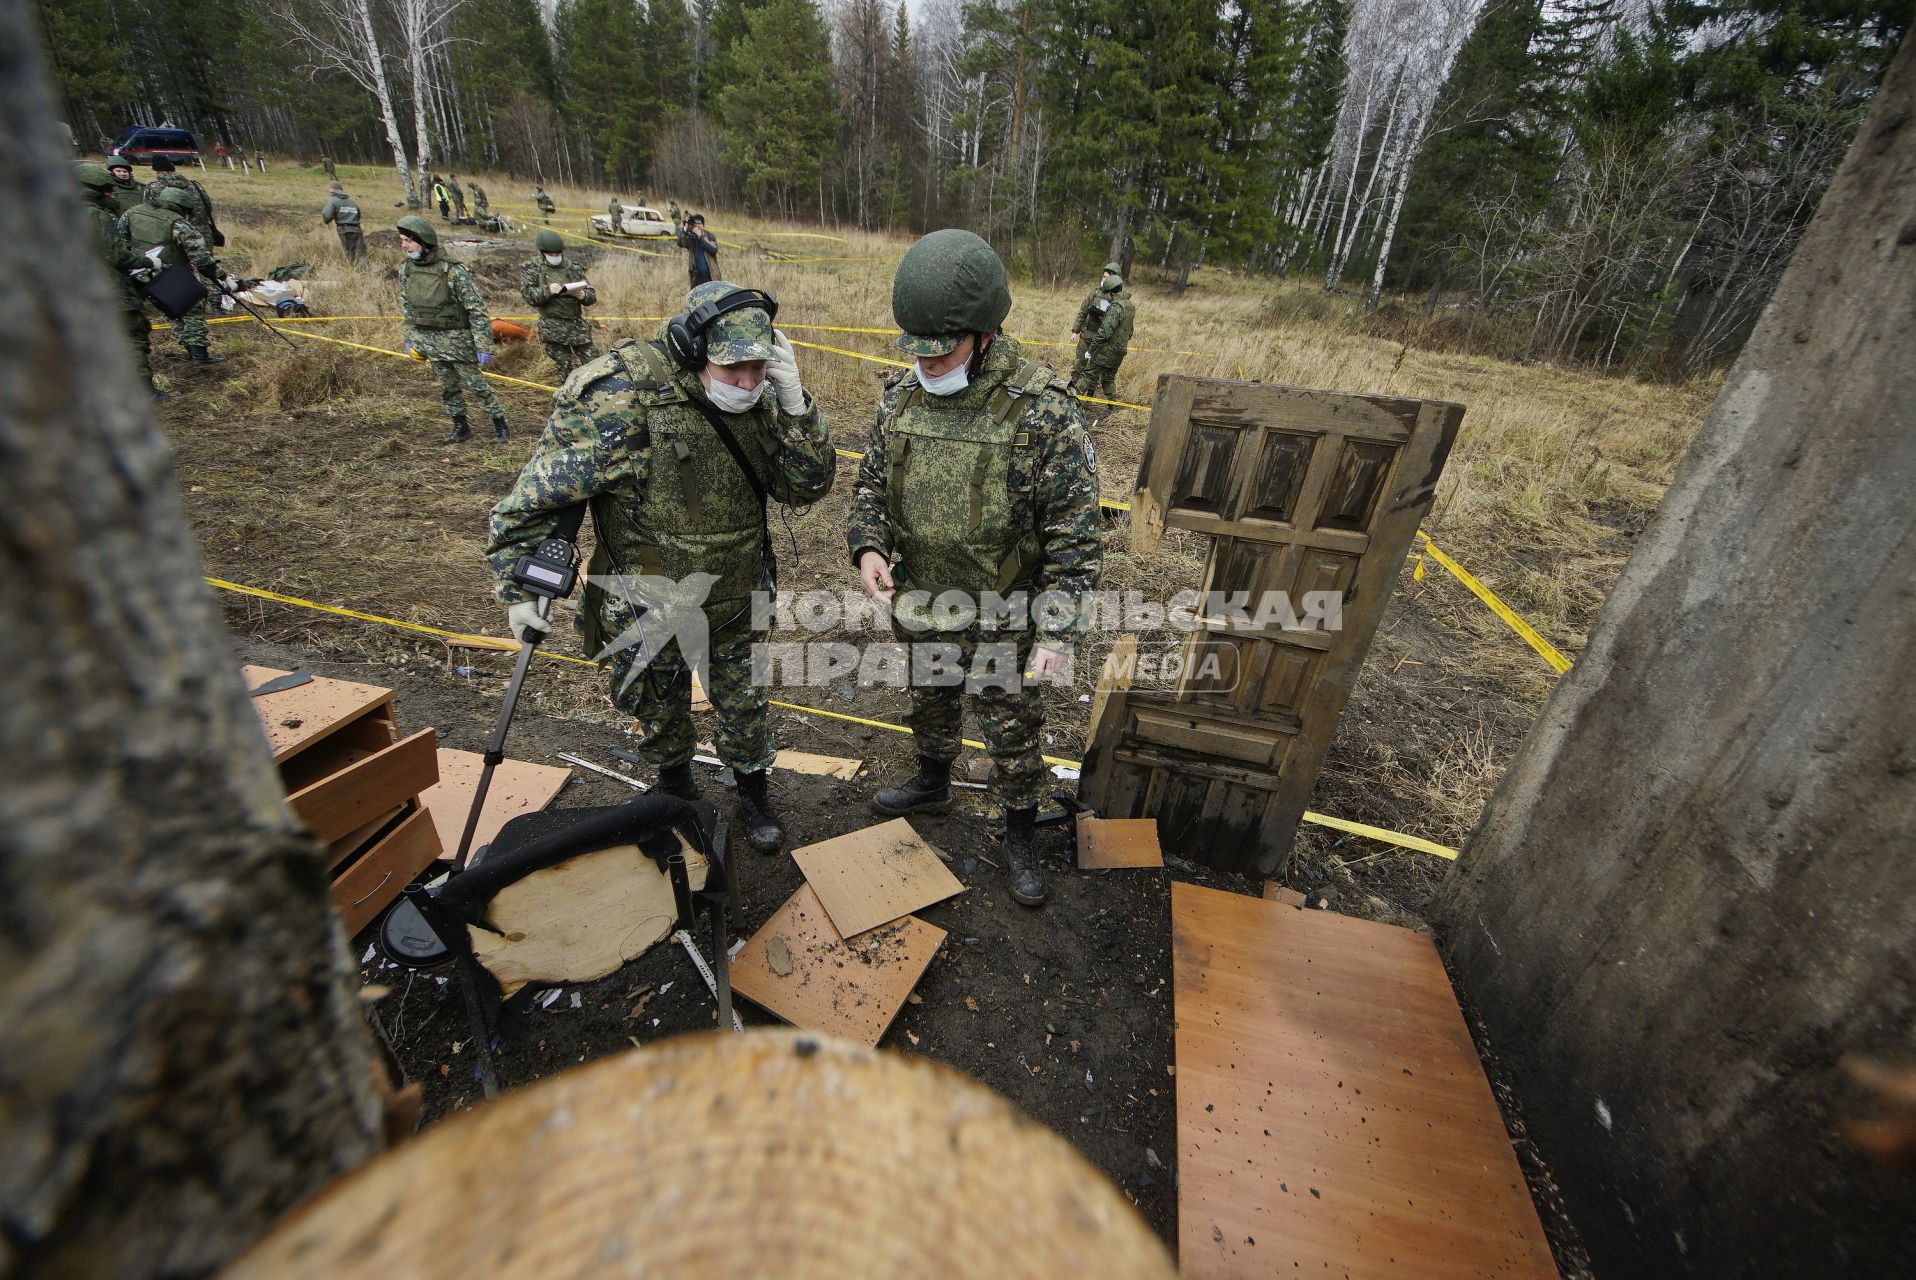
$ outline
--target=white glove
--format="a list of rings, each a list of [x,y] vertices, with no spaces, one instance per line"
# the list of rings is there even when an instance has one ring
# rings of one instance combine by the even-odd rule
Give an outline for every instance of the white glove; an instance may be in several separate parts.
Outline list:
[[[552,296],[556,296],[565,292],[567,287],[566,285],[559,283],[552,283],[548,285],[548,293]]]
[[[799,370],[793,350],[782,332],[774,329],[774,347],[772,355],[766,362],[766,378],[772,384],[780,412],[796,418],[804,413],[804,393],[801,385]]]
[[[539,600],[527,600],[511,605],[508,610],[508,623],[513,638],[520,639],[528,632],[535,632],[542,636],[550,633],[551,621],[540,613]]]

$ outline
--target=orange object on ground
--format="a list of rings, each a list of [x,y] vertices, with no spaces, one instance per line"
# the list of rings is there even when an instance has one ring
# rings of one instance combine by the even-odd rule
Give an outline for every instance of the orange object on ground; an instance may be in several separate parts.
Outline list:
[[[533,337],[533,331],[525,326],[509,321],[495,318],[489,321],[492,334],[495,341],[523,341]]]

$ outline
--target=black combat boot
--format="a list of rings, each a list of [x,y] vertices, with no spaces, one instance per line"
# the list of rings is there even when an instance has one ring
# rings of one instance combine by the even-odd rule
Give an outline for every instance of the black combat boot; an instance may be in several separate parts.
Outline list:
[[[658,788],[665,793],[686,800],[698,800],[699,794],[694,778],[690,761],[662,768],[659,773]]]
[[[197,365],[205,366],[224,362],[224,357],[211,354],[206,346],[189,346],[187,350],[193,362]]]
[[[461,442],[471,437],[472,433],[466,417],[462,414],[452,417],[452,431],[441,441],[448,444]]]
[[[1048,895],[1048,886],[1035,849],[1035,823],[1037,808],[1006,809],[1006,828],[1003,845],[1008,865],[1008,886],[1011,897],[1020,904],[1030,907],[1042,906]]]
[[[496,416],[491,419],[494,430],[495,441],[503,443],[509,440],[510,436],[509,427],[503,416]]]
[[[776,853],[782,843],[783,832],[772,810],[768,792],[768,771],[735,772],[738,807],[747,841],[760,853]]]
[[[919,773],[899,786],[881,789],[872,796],[871,807],[881,814],[899,816],[916,812],[934,812],[946,810],[950,802],[949,781],[951,762],[919,756]]]

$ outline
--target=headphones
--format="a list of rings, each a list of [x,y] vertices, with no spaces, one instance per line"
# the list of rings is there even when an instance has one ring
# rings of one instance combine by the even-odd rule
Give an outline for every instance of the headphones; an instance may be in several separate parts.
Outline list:
[[[770,293],[756,289],[735,289],[721,297],[706,302],[687,312],[682,312],[668,321],[664,346],[674,363],[688,372],[696,372],[707,364],[708,350],[707,330],[719,318],[732,312],[755,308],[767,311],[769,320],[775,321],[779,304]]]

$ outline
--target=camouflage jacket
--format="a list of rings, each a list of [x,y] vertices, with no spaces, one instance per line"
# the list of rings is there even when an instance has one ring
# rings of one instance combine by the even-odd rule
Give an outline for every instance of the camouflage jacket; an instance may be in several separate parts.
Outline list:
[[[148,183],[144,190],[144,198],[149,202],[154,202],[162,191],[169,187],[185,191],[194,198],[198,206],[197,211],[190,216],[193,223],[202,232],[210,231],[213,221],[213,211],[210,197],[202,185],[173,171],[159,175]]]
[[[119,233],[129,240],[132,250],[162,267],[184,263],[189,264],[204,275],[213,273],[216,263],[206,239],[185,216],[146,203],[137,209],[121,215],[117,225]],[[157,226],[164,224],[164,238],[153,238],[140,234],[133,222],[136,218],[144,225]]]
[[[1013,587],[1060,592],[1079,604],[1101,578],[1103,547],[1095,453],[1076,401],[1050,371],[1041,367],[1045,379],[1017,420],[1004,468],[1009,514],[1006,540],[1031,542],[1036,552],[1033,563],[1022,565]],[[929,511],[889,499],[893,454],[891,425],[906,398],[959,420],[984,420],[1001,391],[1026,363],[1018,342],[1001,334],[992,344],[977,378],[963,391],[948,397],[911,396],[916,374],[908,368],[888,378],[850,504],[847,539],[853,565],[869,549],[895,560],[901,541],[966,541],[965,511]],[[1076,619],[1040,629],[1046,639],[1065,640],[1076,628]],[[900,560],[900,591],[912,587],[912,566]],[[909,525],[909,529],[894,527],[893,505]]]
[[[560,389],[546,429],[511,490],[492,511],[488,556],[498,598],[509,605],[527,597],[508,577],[515,560],[551,533],[562,510],[590,500],[598,548],[590,574],[657,575],[680,581],[698,572],[715,576],[705,607],[711,615],[736,613],[739,603],[772,585],[764,513],[732,456],[693,402],[707,399],[698,376],[670,365],[657,345],[626,341],[574,371]],[[757,407],[725,419],[771,500],[796,506],[816,502],[831,489],[837,460],[823,416],[808,395],[805,412],[794,417],[779,410],[768,386]]]
[[[475,210],[482,213],[489,210],[489,204],[487,195],[483,187],[476,183],[468,182],[467,186],[472,195]]]
[[[535,204],[543,213],[550,213],[555,209],[556,205],[542,187],[536,187],[534,197]]]
[[[132,208],[145,202],[146,192],[143,186],[130,179],[123,184],[116,181],[112,194],[116,215],[123,214]]]
[[[468,267],[458,260],[443,258],[441,249],[431,248],[420,262],[406,261],[400,268],[400,293],[406,324],[404,337],[406,344],[429,359],[474,362],[478,351],[493,351],[489,313]],[[423,327],[418,324],[412,300],[408,295],[407,284],[414,276],[442,270],[451,301],[466,314],[466,326],[450,328]]]
[[[134,286],[130,273],[152,266],[132,246],[121,225],[113,193],[101,193],[88,207],[88,219],[95,238],[96,249],[107,266],[114,282],[114,297],[122,310],[142,311],[142,298]]]
[[[596,291],[589,286],[579,293],[551,294],[548,285],[567,284],[584,279],[584,272],[563,259],[558,267],[549,266],[541,254],[524,264],[521,276],[521,295],[538,313],[538,335],[542,341],[566,345],[582,345],[591,343],[590,328],[583,315],[583,307],[594,305],[597,300]]]
[[[1136,304],[1128,291],[1121,288],[1110,292],[1095,289],[1079,310],[1073,331],[1080,335],[1081,343],[1090,356],[1091,363],[1116,365],[1126,353],[1132,332]]]

